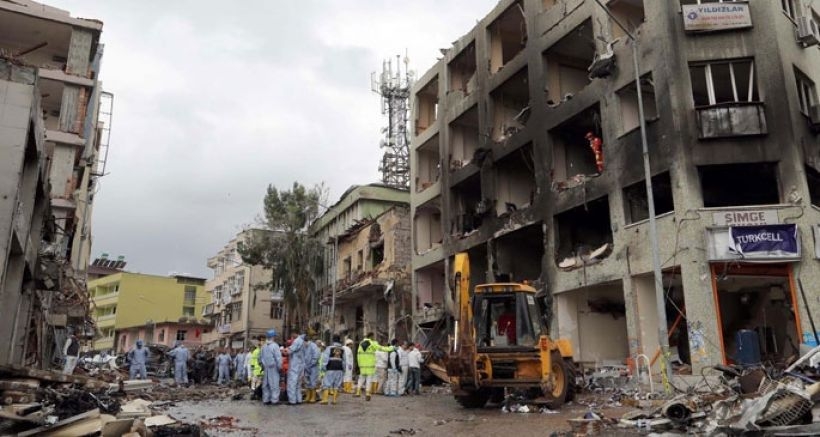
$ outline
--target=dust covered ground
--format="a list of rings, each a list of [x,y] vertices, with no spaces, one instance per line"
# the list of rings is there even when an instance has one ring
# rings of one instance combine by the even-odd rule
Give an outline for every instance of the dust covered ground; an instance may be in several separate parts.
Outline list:
[[[471,435],[542,436],[570,431],[568,419],[581,417],[590,410],[583,397],[577,402],[570,403],[558,412],[547,414],[531,407],[532,413],[503,413],[500,405],[491,405],[482,409],[470,410],[461,408],[446,391],[426,388],[422,396],[396,397],[374,396],[370,402],[340,393],[338,405],[305,404],[298,406],[264,406],[259,401],[241,400],[224,400],[180,402],[168,408],[168,414],[183,422],[199,424],[208,435],[221,436],[256,436],[279,435],[326,436],[386,436],[409,435],[464,436]],[[628,408],[597,405],[595,410],[606,417],[620,417]]]

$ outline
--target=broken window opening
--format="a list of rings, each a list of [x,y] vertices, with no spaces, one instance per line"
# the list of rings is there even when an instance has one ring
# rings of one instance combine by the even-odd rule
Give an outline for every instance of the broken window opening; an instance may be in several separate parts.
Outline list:
[[[364,262],[364,254],[363,250],[359,250],[357,253],[357,260],[356,269],[357,273],[361,272],[363,270]]]
[[[480,244],[467,250],[470,263],[470,281],[471,287],[481,284],[492,282],[492,272],[489,270],[487,248],[486,244]]]
[[[702,191],[704,207],[722,207],[752,205],[772,205],[780,203],[779,188],[777,173],[777,163],[766,162],[746,164],[728,164],[699,166],[698,170]]]
[[[621,129],[620,134],[624,135],[640,127],[640,122],[637,92],[637,88],[634,83],[630,84],[618,91],[617,94],[620,105],[621,121]],[[655,89],[651,74],[646,74],[641,79],[641,90],[645,121],[657,120],[658,116],[657,108],[655,98]]]
[[[645,220],[649,218],[648,203],[647,193],[645,179],[623,189],[624,195],[625,218],[627,225]],[[670,174],[668,171],[652,177],[652,188],[656,217],[674,210],[674,206]]]
[[[478,112],[477,108],[474,106],[454,121],[449,125],[450,141],[449,171],[454,171],[460,169],[470,163],[473,159],[479,145]]]
[[[664,271],[663,284],[666,297],[666,322],[670,352],[670,357],[669,361],[676,372],[685,373],[691,365],[691,360],[685,302],[682,281],[680,275],[673,272],[678,269],[673,268],[670,272]],[[653,371],[659,371],[660,362],[656,359],[660,353],[658,345],[658,326],[660,321],[658,316],[654,277],[650,275],[633,276],[634,295],[637,303],[638,321],[640,336],[641,353],[647,355],[653,364]]]
[[[416,271],[415,276],[417,295],[417,299],[416,308],[424,312],[428,312],[432,310],[440,310],[444,309],[445,288],[446,284],[445,271],[445,265],[443,261],[434,264]]]
[[[343,278],[347,278],[348,279],[352,277],[352,272],[351,267],[352,269],[351,257],[346,257],[343,261]]]
[[[614,283],[587,287],[557,295],[558,330],[561,337],[570,339],[574,348],[573,355],[576,362],[595,366],[606,365],[621,365],[629,355],[629,339],[627,331],[627,319],[625,315],[625,300],[622,282],[618,281]]]
[[[437,199],[417,208],[414,220],[416,253],[420,255],[425,253],[441,245],[443,240],[441,215],[441,211],[438,205]]]
[[[811,204],[815,206],[820,207],[820,174],[817,170],[810,166],[806,165],[805,169],[810,197]]]
[[[476,59],[475,42],[472,42],[450,62],[449,67],[450,82],[449,87],[449,91],[460,91],[465,95],[469,95],[475,90],[476,80],[477,63]]]
[[[493,23],[488,26],[490,53],[489,60],[490,74],[494,74],[499,71],[519,53],[523,50],[527,43],[527,31],[523,6],[521,1],[517,1],[504,11]]]
[[[536,192],[536,184],[534,168],[534,155],[532,143],[528,143],[497,162],[494,166],[496,195],[496,214],[499,216],[529,207],[533,203]]]
[[[548,105],[553,107],[571,99],[573,95],[579,92],[591,83],[589,76],[588,67],[593,63],[596,54],[592,24],[592,20],[587,20],[574,29],[546,51],[543,56],[544,60],[547,80],[545,91]]]
[[[603,171],[605,168],[606,144],[601,138],[600,110],[597,104],[579,114],[550,131],[550,136],[553,143],[553,163],[552,176],[554,189],[561,190],[574,187],[583,183],[591,176],[599,174],[599,160]],[[594,147],[600,149],[600,156],[596,156]],[[592,132],[592,138],[587,137]]]
[[[423,191],[437,182],[440,178],[441,168],[439,148],[439,134],[435,135],[416,150],[417,157],[416,161],[418,164],[415,169],[416,174],[415,178],[416,192]]]
[[[557,254],[556,262],[559,268],[566,270],[571,270],[588,265],[594,264],[607,257],[611,251],[613,239],[610,216],[608,197],[605,196],[559,214],[554,217]]]
[[[795,67],[794,71],[798,92],[799,109],[803,115],[810,116],[812,107],[817,104],[817,96],[814,82],[807,77],[804,73]]]
[[[740,59],[731,61],[719,61],[708,63],[698,63],[690,65],[690,75],[692,83],[694,103],[696,107],[710,106],[726,103],[759,102],[759,98],[756,83],[753,59]]]
[[[482,200],[482,195],[480,175],[475,174],[459,184],[452,189],[454,210],[456,212],[451,229],[453,235],[460,236],[466,236],[473,233],[481,226],[484,216],[488,210],[487,202]]]
[[[796,20],[798,16],[802,16],[802,12],[800,10],[800,5],[799,0],[781,0],[781,6],[783,11],[787,16],[793,20]]]
[[[437,121],[438,101],[438,77],[436,76],[416,94],[415,102],[416,112],[415,135],[417,136],[433,125]]]
[[[542,260],[545,253],[544,234],[542,222],[537,222],[502,236],[495,240],[494,247],[495,251],[493,267],[493,272],[496,282],[525,282],[533,283],[540,280],[542,269]]]
[[[644,0],[609,0],[607,5],[612,14],[634,34],[641,26],[645,20]],[[611,30],[613,38],[627,38],[626,33],[615,23],[611,21]]]
[[[525,127],[529,114],[529,99],[528,70],[526,66],[497,88],[491,92],[493,115],[492,139],[496,142],[503,142]]]
[[[371,247],[370,253],[371,265],[371,269],[374,269],[380,265],[384,260],[384,242],[382,241],[381,243],[375,246]]]

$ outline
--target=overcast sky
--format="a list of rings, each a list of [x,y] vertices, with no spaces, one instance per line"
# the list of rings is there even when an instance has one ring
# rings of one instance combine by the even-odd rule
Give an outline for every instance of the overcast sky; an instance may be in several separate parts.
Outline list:
[[[93,217],[93,254],[125,255],[130,271],[165,275],[173,271],[206,276],[210,273],[204,262],[261,212],[262,199],[268,183],[286,189],[296,180],[309,185],[324,181],[330,187],[330,204],[351,185],[378,182],[382,119],[379,97],[370,91],[370,72],[380,70],[382,60],[409,51],[410,65],[420,75],[433,65],[440,52],[465,33],[496,4],[496,0],[330,0],[182,1],[148,0],[132,1],[42,0],[75,16],[102,20],[105,49],[101,73],[104,89],[115,94],[114,115],[107,175],[102,179]]]

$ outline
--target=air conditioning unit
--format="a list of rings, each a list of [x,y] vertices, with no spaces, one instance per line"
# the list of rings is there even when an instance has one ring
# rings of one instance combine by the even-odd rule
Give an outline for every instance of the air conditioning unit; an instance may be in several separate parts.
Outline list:
[[[818,28],[818,23],[811,17],[805,16],[797,17],[797,39],[804,47],[816,45],[820,42],[820,31]]]
[[[820,131],[820,104],[815,104],[810,107],[809,112],[809,116],[811,127],[816,132]]]

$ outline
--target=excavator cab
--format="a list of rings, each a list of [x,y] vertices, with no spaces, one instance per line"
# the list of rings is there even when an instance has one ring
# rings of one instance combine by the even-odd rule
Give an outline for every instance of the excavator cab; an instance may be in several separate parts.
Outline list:
[[[458,253],[454,261],[454,287],[458,297],[458,310],[453,347],[447,361],[447,372],[451,382],[455,399],[466,408],[480,408],[491,399],[498,401],[503,399],[507,389],[523,391],[534,400],[556,409],[572,396],[572,347],[568,340],[553,341],[549,335],[549,329],[537,300],[537,290],[525,283],[494,283],[478,285],[472,290],[469,283],[469,261],[466,254]]]

